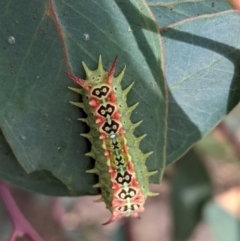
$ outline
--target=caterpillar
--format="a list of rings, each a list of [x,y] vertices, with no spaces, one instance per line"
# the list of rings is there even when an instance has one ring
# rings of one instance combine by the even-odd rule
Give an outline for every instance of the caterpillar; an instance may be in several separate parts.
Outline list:
[[[146,160],[153,152],[143,154],[139,148],[140,141],[147,135],[135,137],[133,133],[136,127],[140,125],[142,121],[132,124],[130,118],[132,111],[137,107],[138,103],[130,107],[127,106],[126,97],[134,83],[130,84],[126,89],[122,90],[121,85],[121,81],[123,78],[126,66],[118,76],[114,77],[116,66],[117,57],[116,56],[108,72],[103,69],[102,60],[100,55],[97,69],[92,71],[82,62],[86,75],[86,80],[77,77],[69,73],[63,72],[81,87],[81,89],[70,87],[68,88],[82,95],[82,102],[69,102],[72,104],[83,109],[88,117],[79,119],[86,123],[90,128],[90,133],[80,134],[91,142],[91,151],[84,154],[96,160],[94,168],[85,172],[95,174],[99,175],[99,182],[92,187],[101,189],[101,197],[98,201],[105,201],[106,208],[110,210],[112,214],[110,219],[104,224],[108,224],[123,217],[132,217],[139,218],[139,212],[144,211],[144,204],[147,196],[154,196],[159,194],[150,192],[149,187],[148,178],[156,173],[157,171],[148,172],[145,164]]]

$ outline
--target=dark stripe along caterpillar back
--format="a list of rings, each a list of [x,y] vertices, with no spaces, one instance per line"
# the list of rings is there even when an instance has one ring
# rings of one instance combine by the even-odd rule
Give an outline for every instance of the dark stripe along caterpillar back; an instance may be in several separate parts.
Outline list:
[[[126,96],[132,87],[133,83],[123,91],[120,84],[124,74],[125,67],[118,77],[114,77],[117,56],[108,72],[103,69],[102,60],[100,55],[97,71],[90,71],[83,61],[83,65],[86,73],[86,81],[68,73],[64,73],[81,86],[81,89],[69,87],[72,90],[81,94],[83,98],[83,102],[69,102],[72,104],[83,109],[87,115],[87,119],[81,119],[81,121],[86,122],[90,129],[89,133],[81,135],[87,138],[91,143],[92,147],[90,152],[85,154],[96,160],[95,167],[87,172],[99,175],[99,182],[92,187],[101,189],[102,197],[97,201],[104,201],[107,208],[111,211],[112,215],[110,219],[105,224],[110,223],[122,217],[129,216],[138,218],[141,211],[145,210],[143,206],[147,197],[157,195],[157,193],[150,193],[149,188],[148,177],[155,174],[158,171],[148,172],[145,164],[147,157],[153,153],[151,152],[143,154],[139,148],[139,144],[146,135],[136,138],[133,134],[135,129],[142,121],[132,124],[130,120],[130,116],[133,110],[137,107],[138,103],[130,107],[127,106],[126,100]]]

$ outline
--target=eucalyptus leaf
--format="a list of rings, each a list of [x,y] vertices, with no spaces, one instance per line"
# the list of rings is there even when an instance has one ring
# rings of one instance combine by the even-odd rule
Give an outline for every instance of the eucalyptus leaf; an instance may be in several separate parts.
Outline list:
[[[84,61],[92,70],[96,69],[99,55],[102,55],[104,68],[108,69],[117,54],[118,58],[116,76],[127,65],[122,85],[124,89],[134,81],[135,85],[129,94],[127,100],[129,107],[139,101],[139,105],[132,115],[133,124],[143,119],[143,123],[135,131],[136,136],[147,134],[140,146],[143,152],[155,151],[148,159],[147,165],[149,170],[158,170],[158,174],[150,178],[152,182],[159,183],[165,164],[167,103],[166,98],[166,85],[162,68],[162,46],[158,28],[147,5],[143,5],[142,1],[101,1],[96,0],[82,1],[40,1],[24,2],[15,0],[0,2],[0,26],[2,30],[0,34],[0,84],[0,123],[2,132],[16,159],[14,163],[19,163],[23,170],[32,177],[33,183],[37,183],[39,173],[47,174],[45,186],[49,184],[49,178],[63,185],[62,191],[56,191],[54,187],[38,188],[34,185],[22,184],[29,181],[24,175],[18,185],[25,188],[47,194],[51,191],[52,195],[77,195],[96,194],[100,191],[91,187],[97,182],[96,176],[85,172],[94,165],[94,161],[84,155],[91,148],[87,140],[78,134],[88,132],[88,127],[77,119],[84,116],[83,112],[77,108],[70,105],[68,101],[79,101],[80,96],[68,90],[67,86],[74,86],[67,77],[63,75],[64,71],[72,72],[76,75],[85,78],[85,73],[80,62]],[[14,178],[15,172],[10,172],[8,166],[1,164],[7,162],[4,157],[0,159],[1,177],[6,178],[3,173],[9,172],[7,179],[15,183]]]

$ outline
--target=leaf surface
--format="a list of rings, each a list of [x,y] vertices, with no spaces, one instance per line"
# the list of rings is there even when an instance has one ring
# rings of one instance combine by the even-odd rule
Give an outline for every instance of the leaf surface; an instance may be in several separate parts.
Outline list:
[[[165,56],[166,73],[169,92],[168,113],[167,164],[174,162],[192,146],[195,142],[199,140],[213,128],[239,103],[240,80],[240,52],[239,48],[240,44],[240,16],[233,11],[226,11],[221,13],[201,16],[184,21],[170,26],[162,31]]]
[[[162,68],[161,41],[157,26],[149,9],[144,1],[65,1],[46,1],[20,2],[16,0],[0,2],[0,26],[2,30],[0,34],[0,67],[0,123],[3,135],[2,141],[3,145],[0,163],[0,176],[25,188],[47,194],[58,195],[84,195],[98,193],[91,186],[96,183],[96,176],[84,173],[94,165],[94,161],[84,155],[91,148],[86,139],[78,135],[88,131],[88,127],[76,119],[85,115],[82,111],[70,105],[68,101],[78,101],[80,97],[66,88],[73,85],[67,77],[63,75],[63,71],[67,71],[84,78],[85,74],[80,62],[84,61],[92,69],[96,69],[99,55],[102,55],[105,69],[109,68],[114,57],[118,54],[117,75],[123,68],[125,64],[127,67],[123,82],[123,89],[134,81],[135,85],[129,94],[127,101],[130,106],[140,101],[138,108],[133,112],[132,119],[133,123],[143,120],[142,124],[135,131],[136,136],[147,134],[140,147],[143,152],[154,151],[147,163],[149,170],[159,170],[158,174],[151,178],[151,182],[159,182],[165,165],[166,127],[166,88]],[[10,159],[14,162],[16,170],[9,172],[11,168],[4,164],[8,159],[4,158],[4,151],[10,147],[13,152]],[[52,181],[58,187],[62,185],[62,190],[55,190],[54,185],[44,189],[36,186],[39,179],[44,182],[41,178],[43,173],[47,175],[45,182],[45,187]],[[32,178],[26,178],[26,175],[14,177],[20,170],[24,170]],[[10,36],[14,38],[16,43],[12,44],[8,40]],[[22,180],[17,183],[16,179]],[[32,185],[27,184],[31,181]]]

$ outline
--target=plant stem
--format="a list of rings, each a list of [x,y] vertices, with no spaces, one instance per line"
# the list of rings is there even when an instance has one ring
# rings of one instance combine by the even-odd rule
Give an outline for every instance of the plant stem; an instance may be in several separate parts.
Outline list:
[[[34,229],[26,219],[21,212],[18,207],[5,182],[1,180],[0,181],[0,198],[3,202],[7,212],[12,222],[13,226],[13,230],[10,237],[8,241],[14,241],[19,237],[25,237],[29,239],[31,241],[43,241],[43,240]]]

